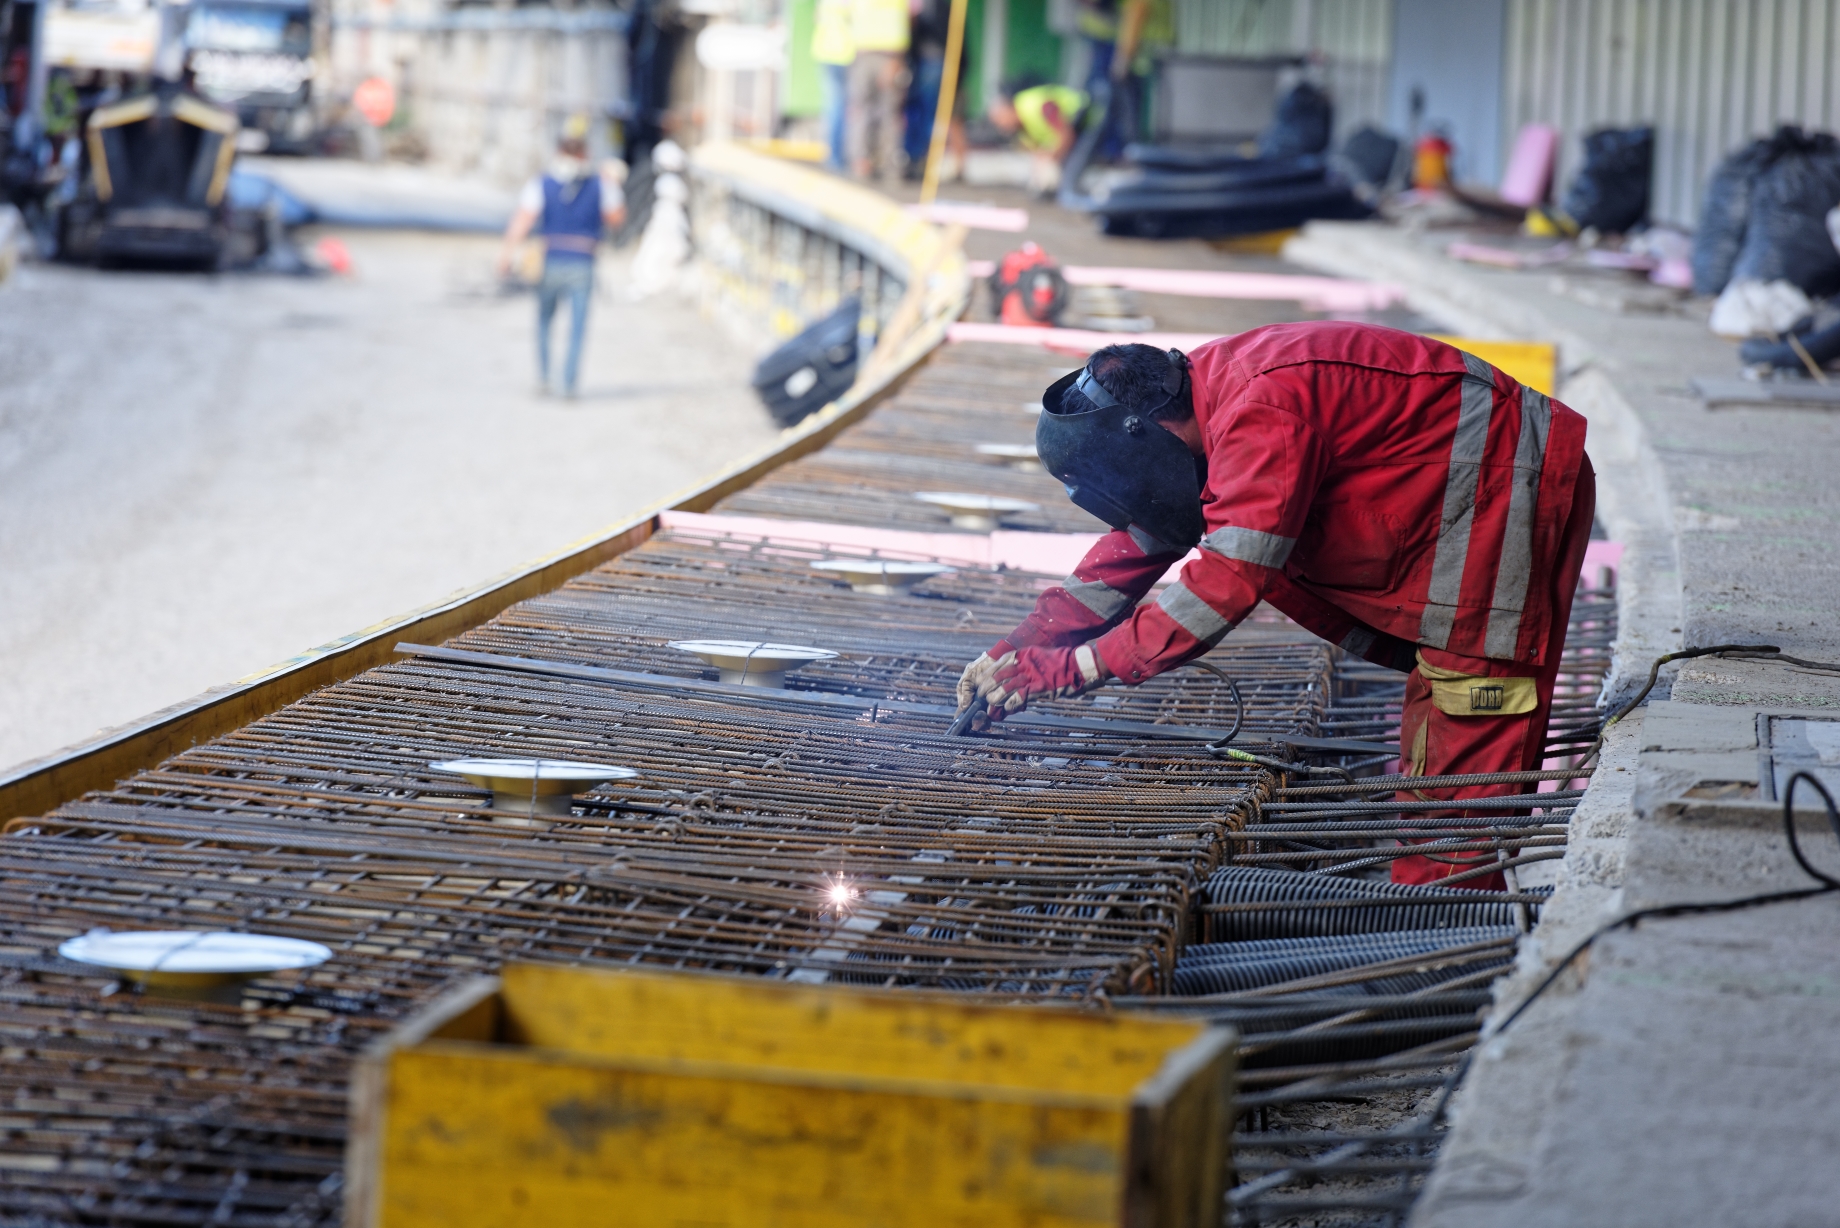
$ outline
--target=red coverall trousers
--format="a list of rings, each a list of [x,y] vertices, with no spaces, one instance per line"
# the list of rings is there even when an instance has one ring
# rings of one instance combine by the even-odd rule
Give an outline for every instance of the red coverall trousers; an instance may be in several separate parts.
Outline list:
[[[1534,677],[1538,707],[1521,715],[1450,715],[1434,705],[1431,686],[1417,667],[1407,677],[1401,732],[1401,760],[1410,775],[1534,770],[1541,767],[1560,655],[1555,649]],[[1594,472],[1587,458],[1580,468],[1556,566],[1550,577],[1550,644],[1562,646],[1594,518],[1595,492]],[[1403,857],[1392,862],[1391,881],[1421,885],[1466,872],[1497,858],[1495,853]],[[1419,658],[1435,668],[1473,676],[1527,676],[1514,664],[1421,648]],[[1427,791],[1419,795],[1424,801],[1510,795],[1526,791],[1528,785],[1502,784]],[[1505,890],[1504,875],[1496,873],[1468,878],[1452,885],[1489,890]]]

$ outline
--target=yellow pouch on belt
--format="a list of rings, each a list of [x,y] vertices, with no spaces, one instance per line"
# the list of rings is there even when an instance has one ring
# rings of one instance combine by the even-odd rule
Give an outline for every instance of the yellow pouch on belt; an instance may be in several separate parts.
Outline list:
[[[1419,653],[1417,663],[1420,674],[1430,686],[1433,705],[1439,711],[1452,716],[1497,716],[1518,715],[1533,712],[1538,706],[1536,680],[1531,677],[1493,677],[1469,675],[1429,665]]]

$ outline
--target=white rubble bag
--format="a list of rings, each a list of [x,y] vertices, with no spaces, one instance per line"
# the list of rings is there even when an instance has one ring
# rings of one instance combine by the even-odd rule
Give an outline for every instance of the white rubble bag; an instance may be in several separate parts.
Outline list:
[[[1741,339],[1757,336],[1776,336],[1789,330],[1792,326],[1812,313],[1813,303],[1802,290],[1786,280],[1762,281],[1732,281],[1715,301],[1708,323],[1711,331],[1721,336]]]
[[[656,174],[653,187],[653,206],[631,267],[628,295],[636,303],[658,293],[682,285],[685,268],[691,256],[690,223],[687,207],[689,196],[687,184],[680,173],[686,164],[685,152],[674,142],[666,139],[653,150],[652,159]]]

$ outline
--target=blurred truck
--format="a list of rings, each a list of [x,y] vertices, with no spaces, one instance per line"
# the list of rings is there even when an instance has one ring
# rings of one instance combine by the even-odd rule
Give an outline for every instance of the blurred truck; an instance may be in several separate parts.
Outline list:
[[[247,152],[306,152],[316,135],[313,108],[313,10],[300,0],[194,0],[184,27],[185,64],[196,90],[203,98],[234,111],[241,125],[240,148]]]

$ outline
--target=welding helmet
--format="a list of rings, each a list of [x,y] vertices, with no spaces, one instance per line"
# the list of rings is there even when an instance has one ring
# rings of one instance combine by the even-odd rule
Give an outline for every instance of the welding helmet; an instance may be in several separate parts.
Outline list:
[[[1200,497],[1205,481],[1205,461],[1192,455],[1182,440],[1149,417],[1172,403],[1193,399],[1188,359],[1180,350],[1170,349],[1162,388],[1139,404],[1125,405],[1102,386],[1089,366],[1055,381],[1045,392],[1035,440],[1041,464],[1064,484],[1072,502],[1118,530],[1134,525],[1172,547],[1187,551],[1199,542],[1205,529]],[[1077,389],[1094,408],[1071,412],[1063,404],[1068,389]]]

